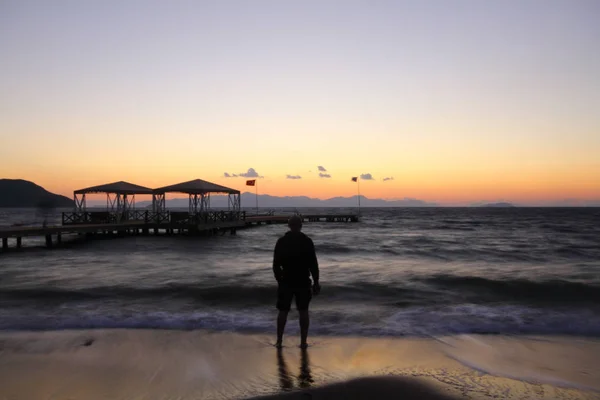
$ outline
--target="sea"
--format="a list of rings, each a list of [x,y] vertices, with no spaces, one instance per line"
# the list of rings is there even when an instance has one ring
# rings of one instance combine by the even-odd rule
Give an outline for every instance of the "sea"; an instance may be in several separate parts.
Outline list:
[[[461,334],[519,334],[570,335],[600,337],[600,208],[470,208],[362,208],[359,223],[305,223],[303,231],[314,240],[320,268],[322,291],[311,303],[311,334],[322,335],[379,337],[438,336]],[[272,270],[272,253],[276,240],[286,232],[286,225],[264,225],[221,236],[203,237],[169,236],[144,236],[83,241],[74,237],[62,246],[49,250],[43,247],[43,239],[24,239],[24,249],[0,252],[0,331],[125,328],[194,329],[275,334],[276,286]],[[49,224],[60,223],[60,210],[42,212],[24,209],[0,209],[0,226]],[[349,211],[336,209],[298,209],[302,213],[329,213]],[[298,333],[297,323],[289,322],[287,333]]]

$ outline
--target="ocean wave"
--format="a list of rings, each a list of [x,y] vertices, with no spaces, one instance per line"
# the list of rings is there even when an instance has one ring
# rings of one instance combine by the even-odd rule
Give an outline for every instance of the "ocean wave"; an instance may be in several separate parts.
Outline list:
[[[502,304],[487,305],[477,304],[463,304],[457,305],[422,307],[416,307],[399,310],[386,319],[386,332],[391,333],[403,330],[416,335],[428,335],[437,336],[461,334],[539,334],[596,336],[600,335],[600,314],[596,311],[585,309],[552,309],[529,306]]]
[[[143,288],[127,286],[93,287],[76,289],[60,288],[8,288],[0,289],[0,300],[5,301],[15,300],[20,301],[30,300],[35,302],[44,301],[70,302],[85,301],[100,301],[108,299],[128,301],[133,300],[163,301],[174,300],[191,300],[211,304],[247,304],[245,305],[272,303],[276,297],[277,287],[275,282],[271,285],[253,285],[235,284],[212,286],[177,284]],[[422,290],[394,285],[361,282],[356,284],[343,284],[323,285],[328,301],[350,301],[354,300],[363,302],[370,299],[394,299],[399,298],[416,300],[429,292]]]
[[[342,254],[354,252],[358,252],[363,251],[372,252],[372,249],[368,248],[362,249],[357,246],[347,245],[331,242],[325,242],[323,243],[316,243],[315,247],[318,254],[324,253],[325,254]]]
[[[553,335],[600,336],[600,314],[587,310],[549,310],[536,308],[505,305],[491,306],[465,304],[458,306],[438,306],[414,307],[383,313],[366,308],[354,307],[324,310],[315,308],[311,314],[311,334],[345,336],[386,336],[390,337],[413,336],[420,337],[465,334],[536,334]],[[73,329],[105,329],[112,328],[193,330],[200,329],[270,334],[274,332],[276,313],[274,309],[255,308],[246,310],[222,309],[200,310],[187,312],[149,311],[138,311],[124,310],[109,313],[100,309],[86,310],[73,310],[69,313],[40,315],[38,311],[20,314],[3,315],[0,319],[0,330],[50,330]],[[298,334],[297,324],[289,324],[288,334]]]
[[[600,301],[600,282],[587,283],[562,280],[543,280],[535,281],[524,279],[509,279],[499,280],[470,276],[436,275],[423,280],[427,283],[436,287],[460,290],[464,293],[471,293],[484,296],[491,295],[509,300],[519,300],[557,302],[584,302],[588,303]]]
[[[554,253],[558,256],[569,259],[593,258],[593,254],[590,254],[590,252],[596,251],[596,248],[592,246],[562,246],[554,249]]]
[[[429,227],[429,229],[434,230],[441,230],[460,231],[474,231],[478,229],[476,227],[459,225],[437,225]]]
[[[153,287],[130,287],[120,286],[94,287],[78,289],[56,288],[17,288],[0,290],[0,299],[5,300],[61,301],[79,301],[108,299],[119,300],[166,300],[187,299],[196,300],[208,303],[238,303],[262,303],[275,297],[277,289],[275,285],[271,286],[232,285],[218,286],[206,286],[178,284]]]
[[[316,245],[317,255],[340,255],[344,256],[357,255],[373,255],[394,256],[415,259],[421,259],[455,261],[479,261],[505,263],[511,262],[530,263],[552,262],[558,260],[576,260],[597,261],[597,248],[592,245],[567,246],[555,247],[545,245],[541,243],[534,245],[526,241],[520,242],[514,241],[505,246],[499,245],[481,245],[465,246],[463,242],[442,239],[431,236],[424,235],[420,236],[397,237],[393,243],[389,244],[385,243],[386,237],[381,237],[381,240],[363,240],[357,243],[348,243],[317,241]]]
[[[497,280],[480,277],[448,275],[439,274],[426,277],[414,277],[396,281],[380,282],[368,281],[324,282],[322,298],[329,302],[368,304],[388,306],[392,305],[399,308],[417,305],[476,303],[483,304],[496,303],[514,303],[544,305],[568,304],[595,305],[600,303],[600,282],[595,281],[588,283],[560,280],[541,280],[513,279]],[[271,304],[276,297],[277,287],[275,281],[271,284],[260,283],[250,284],[242,282],[246,279],[236,276],[240,284],[230,278],[221,284],[169,284],[153,287],[117,286],[105,286],[81,288],[15,287],[0,289],[0,301],[47,303],[100,302],[106,300],[126,302],[136,301],[150,303],[172,302],[194,304],[238,306],[249,306]]]

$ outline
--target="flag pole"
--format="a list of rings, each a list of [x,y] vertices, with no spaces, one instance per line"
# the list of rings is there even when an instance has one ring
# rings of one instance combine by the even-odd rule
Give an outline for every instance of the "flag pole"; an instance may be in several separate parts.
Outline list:
[[[256,198],[256,213],[258,216],[258,180],[256,180],[255,188]]]
[[[358,189],[358,213],[360,216],[360,175],[357,179]]]

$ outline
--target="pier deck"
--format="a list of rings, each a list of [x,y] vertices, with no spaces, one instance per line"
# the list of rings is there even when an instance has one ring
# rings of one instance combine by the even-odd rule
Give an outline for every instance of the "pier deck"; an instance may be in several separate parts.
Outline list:
[[[98,235],[146,235],[153,234],[157,235],[161,233],[170,234],[207,235],[229,232],[234,235],[238,229],[265,224],[285,224],[291,215],[246,215],[241,212],[241,218],[234,220],[228,220],[220,221],[215,218],[206,222],[196,223],[198,219],[191,219],[155,222],[157,221],[140,220],[126,221],[115,223],[85,223],[75,224],[71,223],[55,226],[0,227],[0,236],[3,250],[8,249],[8,239],[16,239],[16,247],[20,248],[24,237],[44,237],[48,248],[53,246],[53,235],[56,243],[61,243],[63,235],[72,234],[85,235],[91,237]],[[359,216],[355,214],[305,214],[300,216],[304,222],[358,222]]]
[[[167,234],[215,234],[219,232],[224,233],[228,231],[234,235],[237,230],[245,227],[244,221],[235,221],[215,222],[198,225],[186,225],[175,223],[148,223],[137,221],[132,222],[97,224],[64,225],[60,226],[34,227],[16,227],[0,228],[0,238],[2,241],[2,250],[8,249],[8,239],[16,239],[16,248],[22,247],[22,238],[27,237],[44,237],[46,242],[46,247],[53,247],[53,235],[56,243],[61,243],[63,235],[72,234],[84,235],[91,237],[98,235],[144,235],[164,233]]]
[[[304,222],[358,222],[359,218],[358,214],[297,214]],[[245,217],[244,221],[247,226],[265,224],[282,223],[286,223],[291,215],[266,215],[252,216],[250,215]]]

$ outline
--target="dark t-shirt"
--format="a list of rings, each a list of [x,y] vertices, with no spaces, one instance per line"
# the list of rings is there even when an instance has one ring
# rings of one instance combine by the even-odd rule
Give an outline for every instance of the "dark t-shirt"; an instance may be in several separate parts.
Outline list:
[[[302,232],[295,232],[289,231],[277,241],[274,252],[273,269],[276,278],[280,284],[291,287],[310,287],[311,283],[310,276],[318,283],[319,275],[318,265],[314,245],[312,240]]]

